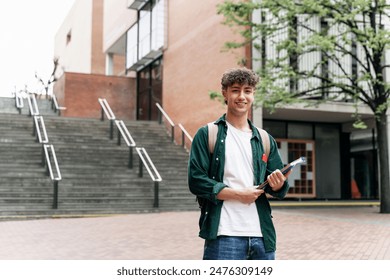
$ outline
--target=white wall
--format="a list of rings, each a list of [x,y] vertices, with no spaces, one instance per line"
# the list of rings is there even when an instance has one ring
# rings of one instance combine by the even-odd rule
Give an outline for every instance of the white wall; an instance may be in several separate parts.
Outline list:
[[[54,55],[59,58],[60,69],[68,72],[87,73],[91,73],[92,33],[92,4],[93,0],[76,0],[76,1],[60,28],[55,37],[55,44]],[[67,35],[71,32],[71,39],[69,43],[67,43]]]
[[[127,30],[136,22],[137,18],[137,11],[132,9],[127,9],[127,4],[128,0],[117,0],[113,1],[111,0],[107,1],[104,1],[104,10],[103,19],[104,17],[103,26],[103,51],[105,52],[115,44],[121,37],[125,35]]]

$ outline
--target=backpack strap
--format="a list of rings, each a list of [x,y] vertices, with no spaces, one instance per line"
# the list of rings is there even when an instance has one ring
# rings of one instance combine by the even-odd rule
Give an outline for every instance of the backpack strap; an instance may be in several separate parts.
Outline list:
[[[260,128],[257,128],[260,134],[262,140],[264,151],[265,155],[266,153],[267,158],[269,157],[270,149],[270,139],[268,133],[264,130]]]
[[[213,122],[211,122],[207,124],[208,128],[208,142],[210,154],[214,153],[214,149],[217,137],[218,130],[218,126]],[[264,130],[260,128],[257,128],[261,137],[262,143],[263,143],[264,153],[266,154],[267,158],[269,157],[270,149],[270,141],[268,133]]]
[[[207,124],[208,128],[208,140],[209,150],[210,154],[213,154],[216,141],[217,137],[218,130],[218,126],[213,123],[215,122],[211,122]]]

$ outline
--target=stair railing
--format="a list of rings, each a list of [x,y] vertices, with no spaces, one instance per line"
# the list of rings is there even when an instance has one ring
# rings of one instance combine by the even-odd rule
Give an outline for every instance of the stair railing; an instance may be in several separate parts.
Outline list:
[[[29,98],[28,96],[27,98],[29,106],[29,112],[30,110],[29,116],[36,116],[40,115],[36,99],[34,94],[30,94]]]
[[[17,92],[15,95],[15,105],[20,115],[22,110],[22,109],[24,106],[23,96],[22,98]]]
[[[44,144],[43,147],[45,155],[46,163],[47,175],[49,175],[54,184],[53,199],[53,207],[54,209],[58,209],[58,184],[61,179],[62,181],[62,178],[57,159],[54,148],[54,146],[50,144]],[[53,162],[54,164],[55,169],[55,173],[54,175],[53,168]]]
[[[41,163],[43,167],[45,163],[44,160],[44,145],[48,143],[49,143],[48,135],[47,134],[45,124],[42,116],[34,116],[33,119],[33,133],[32,135],[36,137],[36,142],[42,144]]]
[[[175,130],[175,125],[174,123],[168,115],[163,109],[159,103],[156,103],[156,105],[159,111],[158,118],[159,124],[161,124],[163,119],[162,117],[164,116],[165,118],[169,123],[171,127],[171,138],[173,143],[175,139],[174,128]]]
[[[113,133],[114,127],[113,125],[115,120],[115,116],[110,107],[106,99],[98,98],[98,102],[100,103],[102,109],[101,112],[101,121],[104,121],[104,113],[108,119],[109,121],[110,119],[110,139],[113,139]]]
[[[129,157],[128,166],[131,170],[133,167],[133,147],[137,146],[136,145],[136,144],[123,121],[124,120],[115,120],[115,123],[118,129],[118,140],[117,144],[120,145],[121,145],[121,136],[123,137],[126,143],[129,148]]]
[[[148,172],[151,178],[154,182],[154,207],[157,208],[159,207],[159,184],[162,180],[162,179],[154,164],[153,163],[145,149],[145,148],[141,147],[137,147],[136,150],[138,154],[140,159],[139,170],[139,177],[143,177],[143,165],[144,165]]]
[[[62,109],[63,110],[65,110],[68,108],[61,106],[59,106],[56,96],[53,93],[51,101],[51,107],[54,111],[56,114],[58,111],[58,114],[60,117]]]
[[[57,159],[53,145],[49,144],[49,141],[43,117],[41,116],[34,116],[33,119],[34,120],[33,125],[34,129],[33,136],[36,136],[36,141],[42,144],[42,148],[41,163],[43,167],[46,167],[46,173],[50,177],[54,184],[53,201],[53,208],[56,209],[58,208],[58,183],[62,178]],[[55,176],[53,170],[53,163],[55,168]]]
[[[182,147],[188,150],[189,150],[190,144],[187,148],[186,141],[187,143],[186,139],[188,139],[189,142],[192,143],[193,139],[181,123],[178,124],[178,125],[182,132]]]

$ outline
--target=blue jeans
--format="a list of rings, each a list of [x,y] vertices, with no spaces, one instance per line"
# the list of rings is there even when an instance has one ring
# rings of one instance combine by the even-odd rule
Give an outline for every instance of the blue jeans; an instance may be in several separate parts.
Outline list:
[[[218,236],[216,240],[206,241],[205,240],[203,260],[275,260],[275,252],[265,252],[264,242],[262,237],[238,237],[222,236]]]

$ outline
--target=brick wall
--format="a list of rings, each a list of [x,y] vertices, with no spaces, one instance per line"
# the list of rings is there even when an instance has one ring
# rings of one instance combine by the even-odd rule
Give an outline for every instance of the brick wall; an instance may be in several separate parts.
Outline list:
[[[62,112],[62,116],[73,117],[100,118],[101,114],[101,108],[97,98],[106,98],[117,119],[130,120],[135,120],[136,116],[136,81],[134,78],[109,76],[92,74],[71,73],[67,72],[54,84],[54,92],[58,100],[60,106],[64,106],[68,109]]]
[[[248,55],[244,48],[231,52],[222,52],[224,42],[241,39],[238,35],[233,33],[229,27],[222,25],[223,16],[217,15],[216,4],[223,1],[219,0],[206,4],[201,1],[170,1],[168,7],[168,15],[176,15],[169,18],[168,43],[164,51],[163,94],[163,106],[175,123],[182,123],[189,133],[193,136],[199,127],[218,118],[226,111],[225,106],[217,101],[210,100],[208,91],[220,91],[220,82],[223,72],[229,68],[237,67],[239,60]]]

